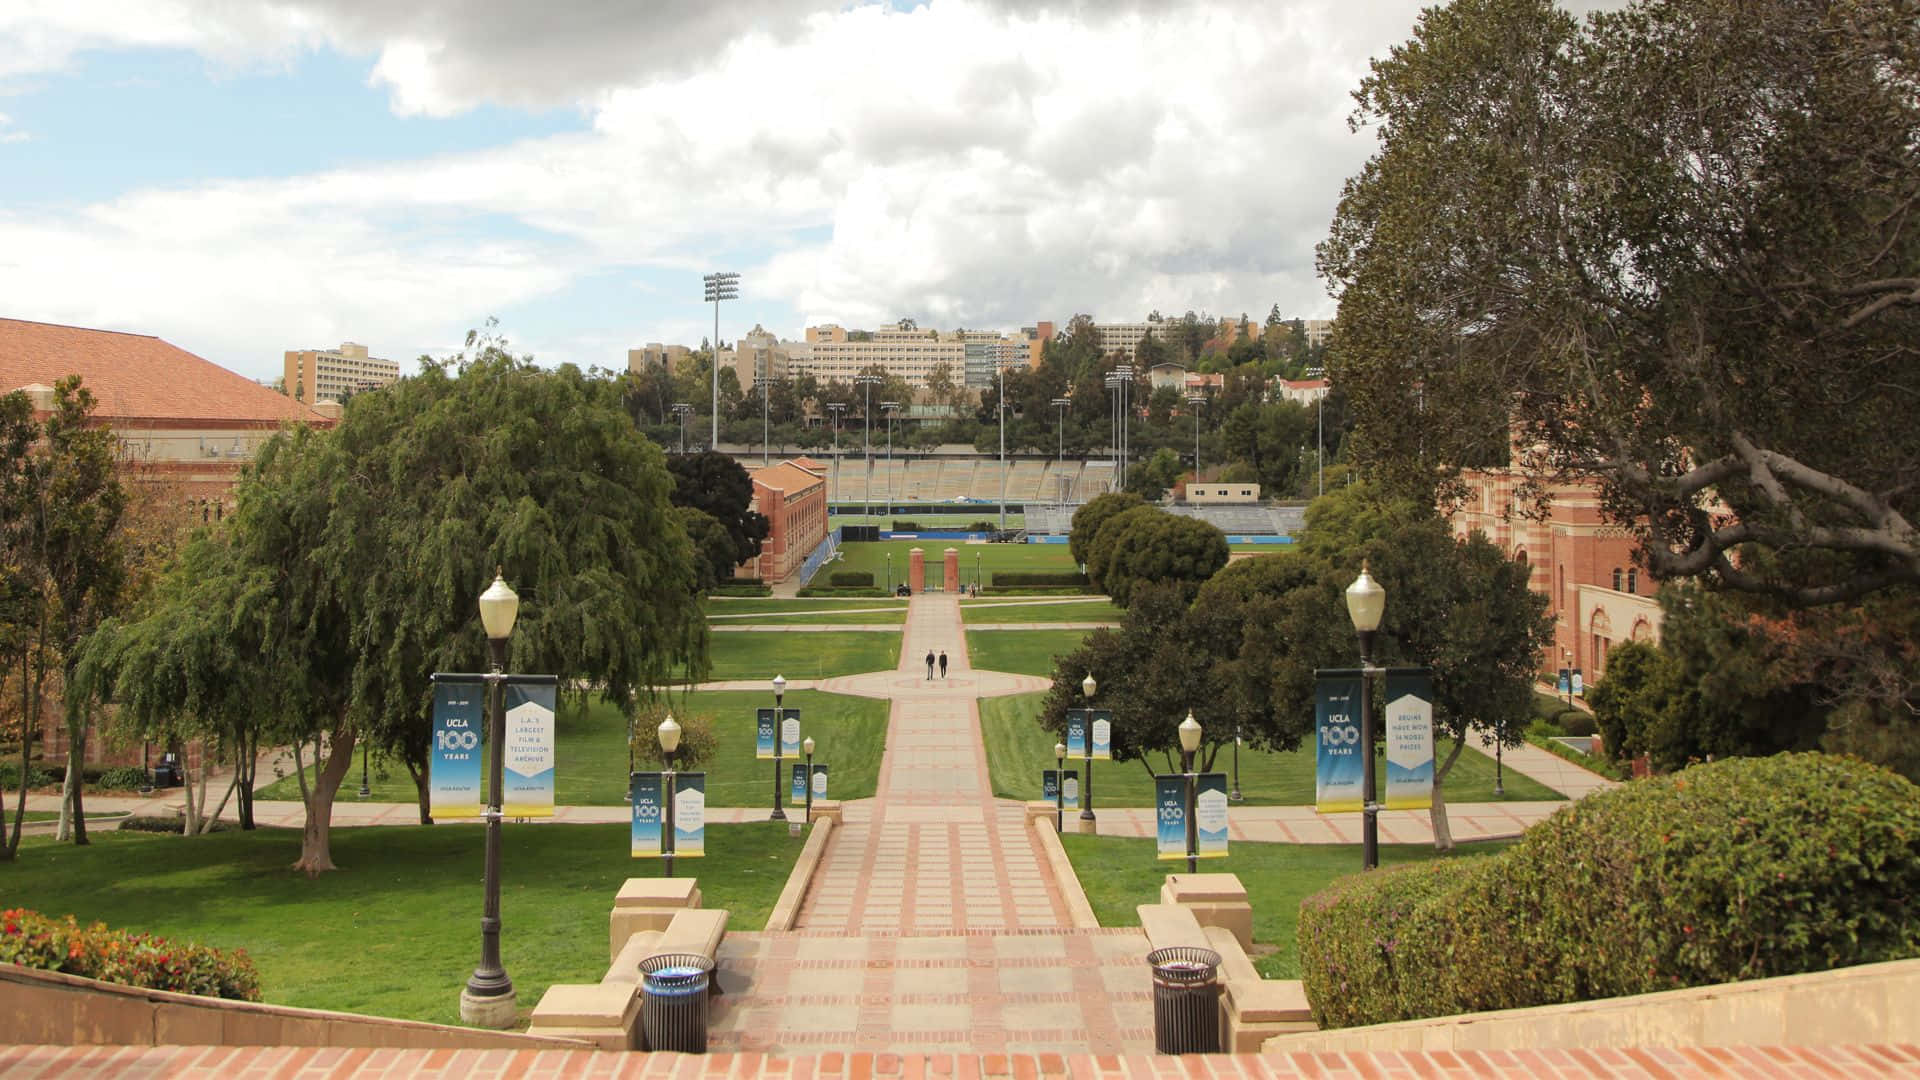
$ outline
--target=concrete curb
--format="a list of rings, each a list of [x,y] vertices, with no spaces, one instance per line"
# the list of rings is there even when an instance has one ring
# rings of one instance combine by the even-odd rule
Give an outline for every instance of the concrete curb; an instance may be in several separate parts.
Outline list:
[[[822,861],[831,835],[837,823],[833,817],[820,817],[813,821],[807,840],[769,917],[764,929],[770,932],[785,932],[793,928],[814,876]]]
[[[1044,817],[1028,817],[1028,824],[1059,886],[1062,899],[1067,908],[1070,925],[1076,929],[1098,929],[1100,925],[1058,836]]]

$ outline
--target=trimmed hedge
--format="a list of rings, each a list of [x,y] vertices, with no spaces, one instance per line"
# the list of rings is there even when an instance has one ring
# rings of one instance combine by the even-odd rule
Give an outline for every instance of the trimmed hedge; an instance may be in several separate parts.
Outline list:
[[[185,818],[177,815],[138,815],[125,818],[117,825],[120,830],[129,831],[181,835],[185,832]],[[228,831],[230,827],[223,821],[216,821],[209,831],[214,832]]]
[[[750,598],[767,597],[772,595],[771,587],[763,584],[753,585],[721,584],[710,591],[709,596]]]
[[[126,791],[137,790],[146,784],[146,771],[138,766],[118,766],[104,769],[97,780],[98,786],[104,790]]]
[[[878,587],[843,587],[809,586],[797,590],[797,596],[801,598],[855,597],[885,597],[889,594],[883,589]]]
[[[1078,572],[1051,572],[1018,571],[1014,572],[995,572],[990,575],[990,582],[993,587],[1085,588],[1088,584],[1087,576]]]
[[[1856,760],[1817,753],[1728,760],[1589,796],[1529,830],[1513,848],[1493,857],[1345,878],[1302,903],[1298,938],[1305,988],[1320,1025],[1338,1027],[1602,998],[1820,970],[1920,955],[1920,911],[1910,901],[1920,890],[1920,788],[1887,770]]]
[[[82,926],[70,915],[58,920],[24,908],[0,911],[0,961],[131,986],[247,1001],[260,1001],[259,973],[244,950],[225,950],[110,929],[100,923]]]
[[[872,587],[875,583],[875,578],[873,573],[869,571],[850,571],[842,570],[829,573],[828,584],[833,587]]]
[[[63,766],[59,777],[37,762],[28,767],[26,787],[30,789],[50,786],[60,783],[65,775]],[[0,788],[16,790],[23,786],[20,780],[20,763],[16,761],[0,763]]]

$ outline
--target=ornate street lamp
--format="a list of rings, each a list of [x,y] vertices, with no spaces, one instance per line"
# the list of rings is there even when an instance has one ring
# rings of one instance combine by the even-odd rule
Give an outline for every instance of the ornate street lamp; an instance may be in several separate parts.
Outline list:
[[[1083,793],[1080,821],[1095,822],[1096,818],[1093,807],[1092,777],[1092,728],[1091,709],[1087,719],[1085,769],[1085,789]],[[1097,682],[1090,671],[1081,684],[1084,698],[1091,704],[1097,690]]]
[[[1194,758],[1201,741],[1202,729],[1191,711],[1177,728],[1182,751],[1182,764],[1185,794],[1186,849],[1189,873],[1197,873],[1197,822],[1195,814],[1196,776],[1194,769]]]
[[[681,740],[682,728],[669,713],[657,728],[657,738],[662,751],[665,768],[663,773],[664,787],[664,826],[662,834],[662,852],[664,860],[666,877],[673,878],[675,847],[675,824],[674,808],[677,780],[677,774],[674,769],[674,758]]]
[[[1063,833],[1064,829],[1064,760],[1066,753],[1065,743],[1057,742],[1055,747],[1056,755],[1056,834]]]
[[[1370,699],[1371,676],[1378,670],[1372,664],[1374,638],[1382,618],[1385,601],[1385,591],[1371,576],[1365,562],[1359,576],[1345,591],[1346,604],[1358,638],[1361,658],[1361,692],[1360,696],[1361,730],[1360,748],[1363,764],[1363,868],[1370,870],[1378,865],[1378,830],[1373,743],[1373,722]]]
[[[805,770],[803,778],[805,793],[805,804],[806,820],[810,825],[811,819],[811,810],[813,799],[813,771],[812,767],[813,757],[816,745],[813,737],[809,736],[803,740],[802,747],[805,757]]]
[[[782,674],[778,674],[771,680],[776,699],[774,742],[774,774],[772,811],[769,820],[785,821],[786,817],[780,801],[782,753],[784,738],[784,712],[782,706],[784,692],[787,682]]]
[[[461,1013],[464,1023],[496,1028],[510,1027],[514,1020],[515,990],[500,960],[500,890],[502,839],[502,808],[505,674],[508,640],[517,618],[519,599],[497,571],[495,582],[478,598],[479,612],[489,647],[490,671],[485,678],[489,696],[488,738],[490,743],[488,804],[483,814],[485,822],[484,861],[484,905],[481,923],[481,957],[461,996]]]

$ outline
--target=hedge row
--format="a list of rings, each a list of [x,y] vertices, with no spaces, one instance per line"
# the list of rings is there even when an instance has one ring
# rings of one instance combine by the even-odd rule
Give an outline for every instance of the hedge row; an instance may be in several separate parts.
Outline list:
[[[1089,584],[1086,575],[1076,572],[1060,572],[1017,571],[1013,572],[994,572],[991,576],[991,584],[996,587],[1084,588]]]
[[[733,583],[723,583],[712,590],[710,595],[724,597],[754,598],[771,596],[772,592],[771,587],[763,584],[753,585],[741,585]]]
[[[138,790],[145,781],[145,771],[139,766],[85,766],[82,771],[83,784],[106,790]],[[64,783],[66,772],[65,763],[44,763],[36,762],[28,769],[28,788],[50,787]],[[16,761],[0,763],[0,788],[19,789],[20,785],[20,763]]]
[[[185,831],[185,818],[178,815],[137,815],[128,817],[119,821],[118,828],[123,831],[184,835]],[[215,821],[209,832],[222,832],[230,830],[226,822]]]
[[[802,598],[853,597],[884,597],[888,595],[885,590],[878,587],[844,587],[808,586],[798,590],[797,595]]]
[[[869,571],[849,571],[843,570],[830,573],[828,579],[828,585],[835,587],[872,587],[875,582],[874,574]]]
[[[1424,864],[1343,879],[1302,903],[1298,942],[1306,992],[1320,1025],[1336,1027],[1578,1001],[1835,968],[1920,955],[1920,826],[1920,788],[1890,771],[1853,759],[1815,753],[1721,761],[1589,796],[1534,827],[1511,849],[1489,858]]]
[[[249,1001],[261,1000],[258,972],[244,950],[224,950],[107,928],[99,922],[82,927],[71,915],[58,919],[23,909],[0,910],[0,961],[138,987]]]

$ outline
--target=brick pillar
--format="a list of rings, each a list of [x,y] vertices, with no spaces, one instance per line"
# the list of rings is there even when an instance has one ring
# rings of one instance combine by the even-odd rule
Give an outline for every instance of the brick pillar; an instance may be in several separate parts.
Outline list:
[[[945,549],[943,562],[944,576],[943,590],[949,592],[958,592],[960,587],[959,567],[959,554],[957,548],[950,547]]]
[[[914,546],[909,553],[908,582],[911,592],[918,594],[924,591],[925,571],[925,562],[923,549]]]

